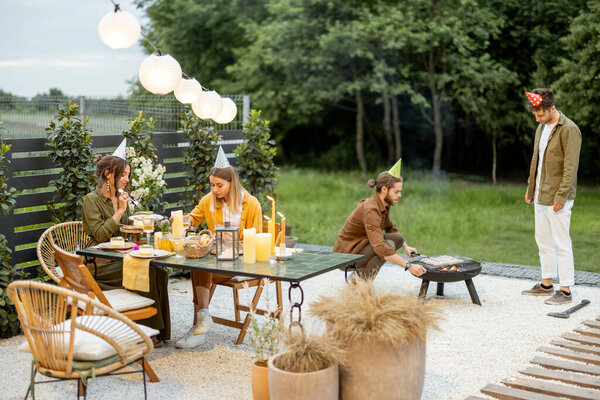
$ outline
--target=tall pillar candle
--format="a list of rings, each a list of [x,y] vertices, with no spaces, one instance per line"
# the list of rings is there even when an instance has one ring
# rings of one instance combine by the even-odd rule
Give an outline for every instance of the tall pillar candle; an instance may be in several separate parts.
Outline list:
[[[284,215],[282,213],[278,212],[278,214],[281,218],[280,225],[281,223],[281,238],[280,243],[285,244],[285,229],[286,219]]]
[[[275,221],[272,219],[268,221],[268,233],[271,234],[271,255],[274,255],[275,245],[275,238],[276,240],[275,233]]]
[[[257,240],[256,235],[256,228],[251,228],[249,229],[243,229],[243,262],[246,264],[254,264],[256,261],[256,244]]]
[[[270,256],[271,238],[271,233],[257,233],[256,236],[256,261],[269,261]]]
[[[172,225],[172,231],[173,235],[178,236],[184,236],[183,219],[183,211],[181,210],[171,211],[171,217],[173,218]]]

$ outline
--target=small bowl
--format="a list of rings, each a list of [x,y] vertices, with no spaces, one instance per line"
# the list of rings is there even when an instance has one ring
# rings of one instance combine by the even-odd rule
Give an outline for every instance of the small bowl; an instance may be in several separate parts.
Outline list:
[[[291,253],[287,253],[284,255],[276,255],[276,260],[281,261],[285,261],[291,258],[293,254]]]

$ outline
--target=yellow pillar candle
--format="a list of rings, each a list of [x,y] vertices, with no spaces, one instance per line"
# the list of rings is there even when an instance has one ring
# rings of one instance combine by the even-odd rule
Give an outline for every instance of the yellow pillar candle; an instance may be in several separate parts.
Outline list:
[[[249,229],[243,229],[243,262],[246,264],[252,264],[256,262],[256,245],[257,241],[256,234],[256,228],[251,228]]]
[[[181,210],[171,211],[171,217],[173,218],[172,225],[172,232],[174,236],[184,236],[183,219],[183,211]]]
[[[256,261],[269,261],[270,254],[271,240],[271,233],[256,233]]]
[[[162,232],[155,232],[154,235],[154,248],[157,249],[161,249],[160,242],[162,238],[163,234]]]
[[[278,214],[281,218],[280,224],[281,226],[281,239],[280,243],[285,244],[285,227],[286,219],[284,215],[282,213],[278,212]]]

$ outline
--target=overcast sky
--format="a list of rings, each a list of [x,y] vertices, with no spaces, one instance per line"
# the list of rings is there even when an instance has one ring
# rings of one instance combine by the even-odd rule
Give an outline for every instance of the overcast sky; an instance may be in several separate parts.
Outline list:
[[[97,30],[98,24],[103,16],[114,9],[111,0],[0,0],[0,89],[18,95],[31,97],[55,87],[70,95],[106,96],[127,95],[128,86],[127,81],[136,79],[139,66],[146,56],[139,43],[127,49],[111,49],[100,40]],[[131,0],[118,1],[122,9],[134,13],[143,27],[144,21]]]

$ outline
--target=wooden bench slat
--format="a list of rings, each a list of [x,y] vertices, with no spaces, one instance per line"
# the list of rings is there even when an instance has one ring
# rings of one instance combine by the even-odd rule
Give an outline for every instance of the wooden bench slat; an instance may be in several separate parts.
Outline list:
[[[488,398],[486,398],[475,396],[469,396],[464,399],[465,400],[488,400]]]
[[[587,345],[600,346],[600,338],[590,337],[592,336],[587,336],[579,334],[571,333],[566,333],[562,335],[560,337],[570,340],[579,342]]]
[[[519,372],[525,375],[543,379],[555,380],[583,387],[587,387],[595,389],[600,389],[600,379],[586,375],[576,373],[557,370],[552,370],[536,367],[528,367],[524,370]]]
[[[556,400],[557,397],[537,393],[529,391],[512,388],[504,386],[490,384],[480,390],[481,392],[492,397],[503,400]]]
[[[570,341],[554,340],[550,342],[553,345],[562,347],[567,348],[573,351],[581,352],[596,355],[600,355],[600,348],[595,346],[591,346],[585,345]]]
[[[583,335],[596,337],[600,338],[600,329],[596,329],[587,327],[583,328],[577,328],[573,330]]]
[[[589,364],[600,365],[600,356],[592,355],[588,355],[558,348],[550,347],[546,346],[542,346],[537,349],[538,351],[568,359],[579,361]]]
[[[565,361],[536,356],[530,362],[533,364],[538,364],[551,369],[562,369],[567,371],[571,371],[584,373],[593,375],[600,376],[600,370],[597,366],[593,366],[575,362]]]
[[[553,396],[564,397],[575,400],[596,400],[600,399],[600,391],[587,388],[581,388],[559,384],[536,380],[521,378],[510,378],[502,381],[502,383],[508,386],[520,389]]]
[[[583,321],[582,324],[586,325],[591,327],[600,329],[600,321],[596,320],[585,320],[587,321]]]

